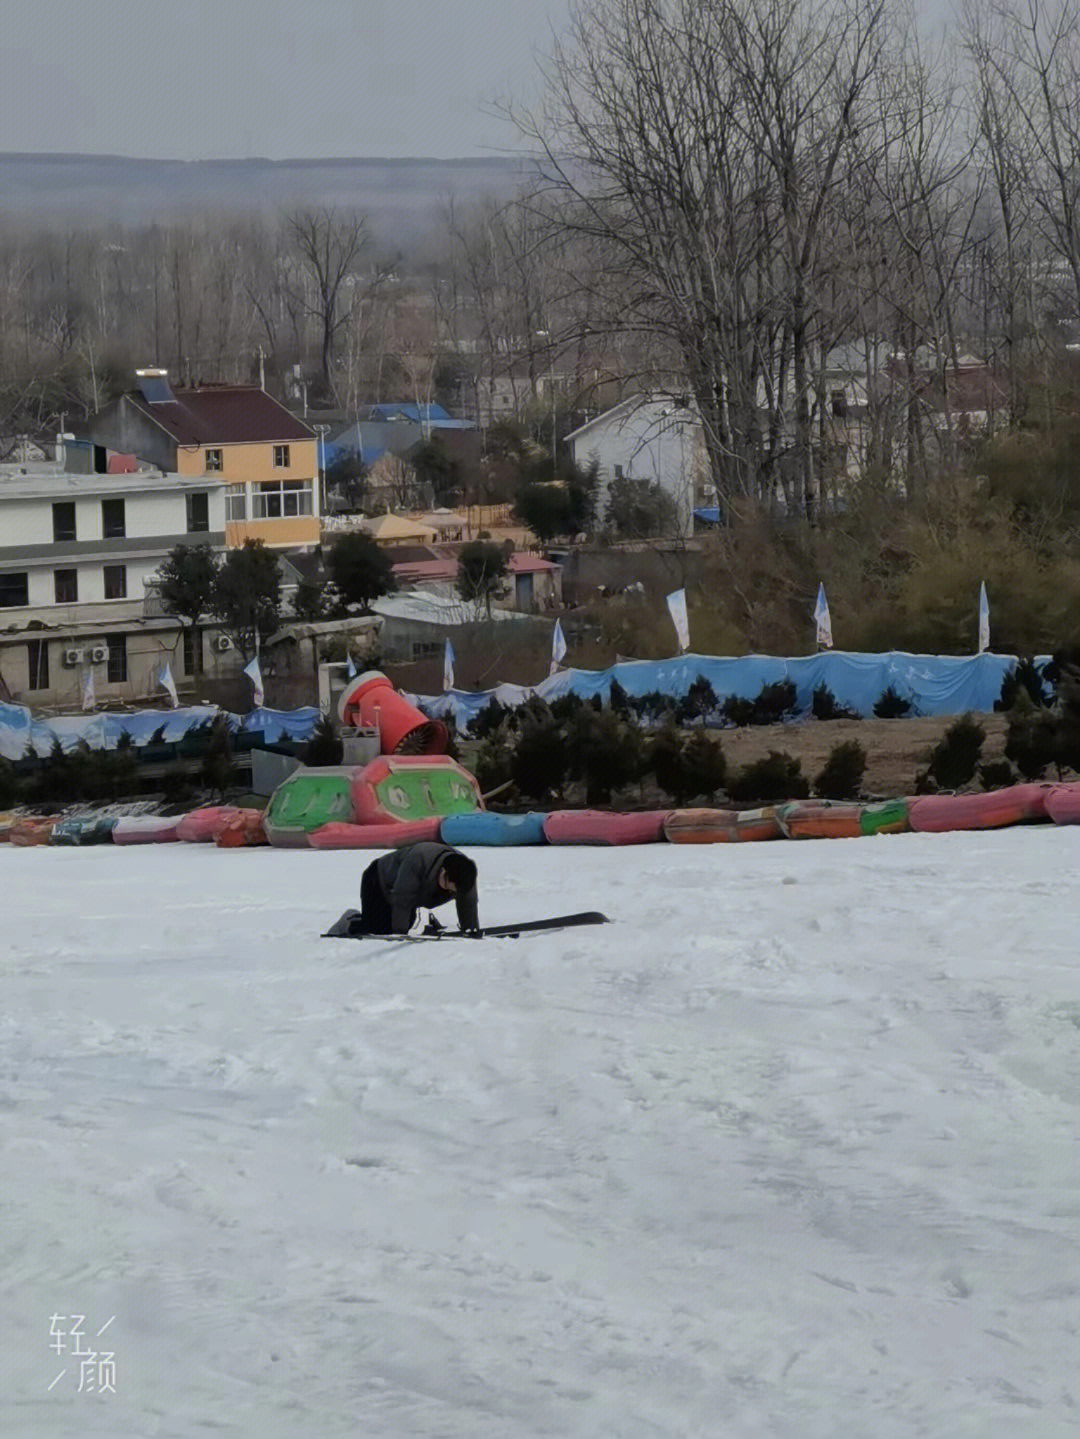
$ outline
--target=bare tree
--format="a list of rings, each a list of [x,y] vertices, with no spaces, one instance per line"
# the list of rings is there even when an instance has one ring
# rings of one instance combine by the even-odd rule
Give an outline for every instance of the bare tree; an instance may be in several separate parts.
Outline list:
[[[871,77],[888,40],[887,14],[881,0],[841,0],[822,6],[787,0],[579,0],[569,43],[557,46],[549,70],[550,100],[540,116],[517,115],[518,125],[539,145],[544,173],[568,224],[600,245],[620,277],[622,310],[629,323],[665,337],[678,355],[702,420],[713,480],[723,503],[768,491],[775,480],[782,411],[790,388],[795,405],[795,440],[802,490],[809,505],[813,490],[810,352],[822,238],[833,193],[866,152],[852,146]]]
[[[812,515],[816,498],[811,423],[812,387],[811,366],[823,238],[832,195],[860,164],[873,163],[875,156],[854,142],[866,124],[871,80],[883,61],[888,35],[884,0],[807,5],[801,0],[758,0],[746,5],[731,5],[725,18],[726,58],[735,75],[740,101],[733,115],[749,143],[756,145],[767,158],[779,223],[777,280],[782,293],[790,347],[794,409],[794,458],[805,514]]]
[[[966,0],[963,9],[962,44],[969,63],[968,81],[972,102],[975,161],[984,174],[986,189],[993,199],[993,212],[983,232],[980,259],[980,278],[984,309],[984,348],[989,354],[993,338],[999,338],[1008,378],[1008,413],[1013,424],[1022,423],[1028,408],[1027,369],[1040,343],[1035,292],[1047,288],[1048,268],[1036,252],[1045,248],[1036,219],[1047,203],[1036,199],[1038,180],[1033,163],[1030,130],[1050,96],[1035,85],[1030,52],[1038,41],[1036,17],[1028,13],[1037,33],[1026,32],[1020,52],[1015,51],[1016,33],[1023,25],[1019,11],[978,5]],[[1003,84],[1002,71],[1008,72],[1011,82]],[[1068,268],[1075,278],[1075,265]]]
[[[968,21],[968,43],[976,61],[983,86],[998,91],[1022,140],[1012,156],[1025,160],[1025,176],[1041,239],[1050,255],[1059,261],[1056,273],[1068,276],[1071,306],[1080,312],[1080,0],[997,0],[980,26]]]
[[[342,214],[330,207],[293,212],[287,219],[287,228],[310,284],[306,300],[307,313],[317,322],[320,334],[320,373],[325,394],[337,398],[337,389],[333,373],[335,340],[347,317],[347,299],[357,263],[370,242],[366,218],[356,214]]]
[[[957,117],[962,113],[955,87],[925,63],[915,39],[908,37],[876,84],[870,120],[873,156],[862,172],[869,185],[859,190],[860,252],[868,261],[857,270],[858,281],[870,280],[872,305],[891,350],[885,412],[888,418],[878,463],[889,470],[900,439],[893,426],[902,425],[908,493],[916,499],[925,493],[931,461],[954,461],[958,436],[950,401],[961,348],[960,314],[973,271],[975,248],[974,229],[981,203],[980,177],[970,164],[970,146],[961,134]],[[928,431],[928,405],[941,403],[941,423]],[[935,440],[935,454],[927,454],[927,439]]]

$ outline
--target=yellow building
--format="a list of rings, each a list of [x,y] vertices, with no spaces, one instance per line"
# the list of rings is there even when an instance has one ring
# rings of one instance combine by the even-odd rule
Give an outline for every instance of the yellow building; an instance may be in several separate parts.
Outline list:
[[[164,370],[137,370],[138,387],[97,413],[89,423],[95,469],[106,470],[108,452],[127,454],[185,477],[210,475],[225,480],[225,546],[237,546],[252,537],[274,547],[293,548],[319,544],[320,504],[316,433],[259,387],[215,385],[173,390]]]

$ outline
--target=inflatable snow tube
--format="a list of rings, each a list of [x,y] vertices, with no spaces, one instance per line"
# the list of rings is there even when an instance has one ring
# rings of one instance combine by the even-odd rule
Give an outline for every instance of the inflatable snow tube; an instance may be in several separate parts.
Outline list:
[[[216,846],[225,848],[259,846],[265,846],[269,844],[264,825],[262,811],[250,809],[235,809],[231,813],[224,815],[214,827],[213,840]]]
[[[482,811],[483,802],[475,776],[447,756],[382,756],[354,771],[350,786],[353,820],[358,824],[413,821]]]
[[[440,821],[439,837],[444,843],[463,846],[536,845],[544,843],[543,824],[547,817],[546,813],[531,812],[524,814],[499,814],[488,811],[448,816]]]
[[[908,802],[903,799],[893,799],[861,806],[859,822],[862,835],[907,832],[911,829],[908,812]]]
[[[428,719],[396,690],[384,673],[369,670],[357,676],[341,694],[338,704],[338,716],[344,727],[374,727],[378,729],[381,752],[385,755],[437,755],[445,753],[448,743],[448,731],[443,721]]]
[[[825,802],[818,800],[793,801],[780,808],[779,821],[786,837],[790,839],[843,838],[859,837],[862,833],[860,825],[861,806],[855,803]]]
[[[22,847],[49,844],[51,837],[52,829],[57,822],[55,817],[35,816],[24,816],[15,822],[8,832],[8,842],[16,846]]]
[[[329,823],[307,835],[307,845],[316,849],[388,849],[427,840],[439,840],[441,820],[437,817],[414,821],[373,824]]]
[[[1047,819],[1046,799],[1047,787],[1039,784],[1021,784],[1011,787],[977,794],[935,795],[919,796],[909,801],[909,817],[912,830],[919,832],[941,832],[995,828]]]
[[[209,843],[213,841],[215,828],[222,818],[239,812],[233,806],[206,806],[190,812],[180,819],[177,826],[177,837],[180,841]]]
[[[74,846],[84,846],[111,842],[113,838],[113,831],[117,821],[115,816],[98,814],[71,818],[59,821],[53,825],[50,838],[51,844]]]
[[[706,808],[677,810],[670,812],[664,823],[664,836],[669,842],[688,844],[758,841],[782,838],[783,833],[773,806],[737,811]]]
[[[181,816],[172,817],[149,815],[124,817],[118,818],[112,833],[113,844],[124,845],[177,842],[179,838],[178,832]]]
[[[1059,825],[1076,824],[1080,823],[1080,782],[1054,784],[1046,790],[1045,805],[1047,814],[1054,823]]]
[[[623,845],[652,843],[664,840],[664,827],[669,811],[621,813],[585,810],[578,811],[565,810],[549,813],[542,826],[544,839],[551,845]]]
[[[279,784],[271,796],[264,815],[265,830],[270,844],[276,847],[305,847],[310,833],[330,823],[350,823],[355,820],[350,784],[359,771],[358,766],[328,766],[297,769]]]

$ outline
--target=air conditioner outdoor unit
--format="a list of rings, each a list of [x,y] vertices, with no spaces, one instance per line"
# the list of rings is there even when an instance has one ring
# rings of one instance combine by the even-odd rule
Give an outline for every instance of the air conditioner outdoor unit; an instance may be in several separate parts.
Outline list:
[[[81,664],[84,659],[84,653],[82,649],[74,648],[66,648],[63,652],[63,664],[67,667],[75,667]]]
[[[213,641],[213,646],[216,651],[221,652],[230,651],[233,647],[232,639],[227,635],[221,634],[215,637]]]
[[[89,659],[91,664],[99,664],[106,663],[109,658],[109,649],[107,645],[100,644],[92,646],[89,652]]]

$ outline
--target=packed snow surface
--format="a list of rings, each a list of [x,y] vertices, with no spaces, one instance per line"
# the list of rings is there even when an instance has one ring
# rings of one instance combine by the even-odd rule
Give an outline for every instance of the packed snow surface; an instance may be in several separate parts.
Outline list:
[[[1040,828],[734,846],[480,850],[482,922],[601,907],[611,925],[503,940],[403,944],[320,939],[319,931],[356,901],[366,854],[172,847],[0,850],[0,1431],[9,1436],[192,1436],[675,1439],[684,1436],[1066,1436],[1080,1428],[1080,829]]]

